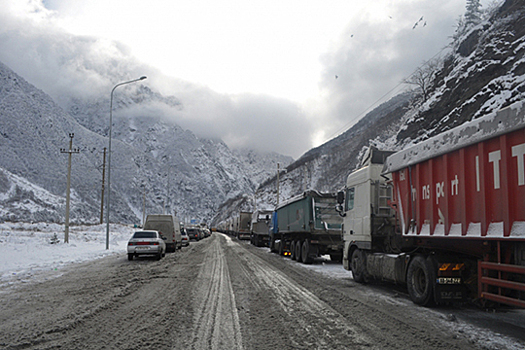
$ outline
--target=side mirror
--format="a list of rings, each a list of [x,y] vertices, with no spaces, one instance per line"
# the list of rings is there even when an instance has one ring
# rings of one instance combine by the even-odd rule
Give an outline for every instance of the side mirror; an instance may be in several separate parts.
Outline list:
[[[345,199],[345,195],[344,191],[339,191],[337,194],[337,202],[340,206],[341,205],[343,204]]]

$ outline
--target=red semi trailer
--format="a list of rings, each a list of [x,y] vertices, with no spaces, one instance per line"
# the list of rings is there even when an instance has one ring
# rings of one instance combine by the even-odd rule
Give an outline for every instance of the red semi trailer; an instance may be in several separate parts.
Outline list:
[[[372,278],[406,284],[410,297],[415,303],[422,304],[459,301],[470,297],[518,306],[525,308],[525,104],[518,102],[500,111],[475,120],[399,152],[393,154],[371,149],[362,168],[349,175],[345,189],[339,196],[339,210],[344,216],[343,238],[345,242],[343,263],[359,283]]]

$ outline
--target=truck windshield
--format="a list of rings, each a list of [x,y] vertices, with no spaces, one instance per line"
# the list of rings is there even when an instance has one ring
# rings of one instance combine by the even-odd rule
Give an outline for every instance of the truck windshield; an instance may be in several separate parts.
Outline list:
[[[342,224],[342,218],[334,209],[336,202],[335,198],[317,198],[314,200],[315,218],[315,229],[321,229],[325,228],[330,229],[340,229]]]

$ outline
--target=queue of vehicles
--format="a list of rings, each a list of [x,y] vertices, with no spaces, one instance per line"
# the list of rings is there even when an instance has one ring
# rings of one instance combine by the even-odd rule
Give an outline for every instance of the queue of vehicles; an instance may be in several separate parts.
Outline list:
[[[414,304],[426,305],[477,300],[483,303],[489,301],[525,308],[525,106],[519,101],[505,109],[470,122],[399,152],[389,152],[370,147],[359,168],[348,176],[344,189],[335,195],[308,191],[283,203],[272,212],[262,215],[252,214],[250,242],[255,245],[267,244],[272,251],[304,263],[311,263],[316,256],[329,254],[332,260],[342,261],[345,269],[350,270],[355,281],[361,284],[376,280],[405,285]],[[244,228],[240,213],[218,225],[218,230],[245,240]],[[263,223],[268,233],[264,233],[257,223]]]
[[[205,224],[197,225],[184,225],[176,216],[163,214],[154,214],[147,216],[142,230],[134,232],[128,243],[127,249],[128,259],[130,261],[137,257],[144,256],[151,256],[156,257],[158,261],[168,252],[174,252],[184,246],[189,246],[191,238],[198,241],[211,235],[211,231]]]

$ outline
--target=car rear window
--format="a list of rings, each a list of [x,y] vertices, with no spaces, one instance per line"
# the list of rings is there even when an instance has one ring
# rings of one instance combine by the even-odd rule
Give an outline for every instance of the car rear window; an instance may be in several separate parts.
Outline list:
[[[157,238],[157,236],[156,232],[135,232],[135,235],[134,233],[133,238]]]

